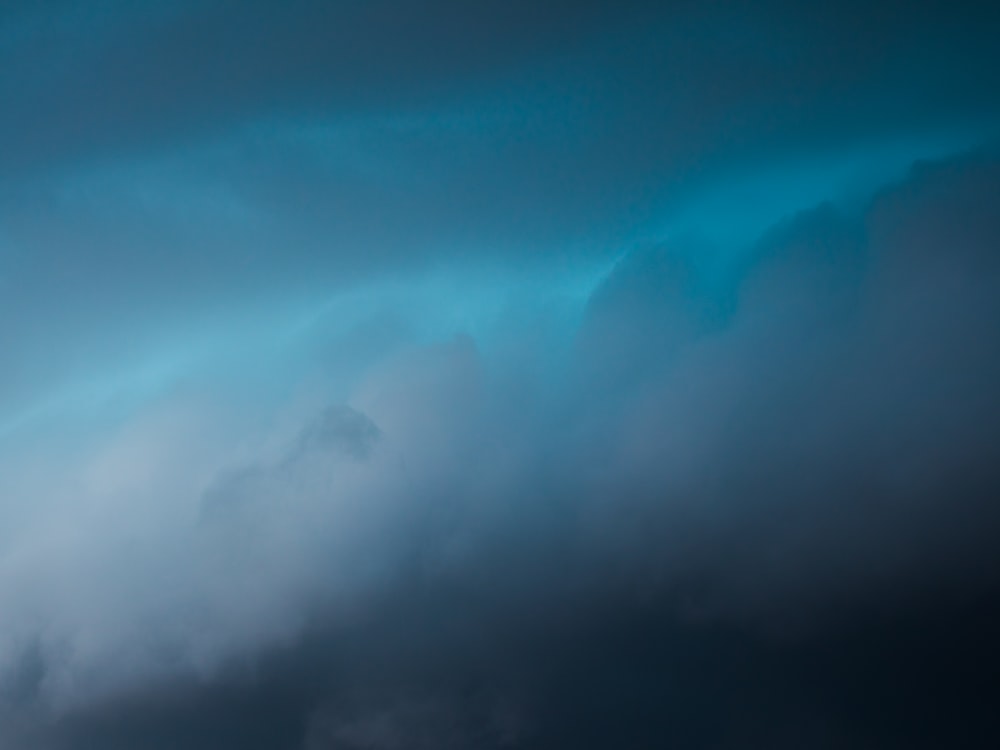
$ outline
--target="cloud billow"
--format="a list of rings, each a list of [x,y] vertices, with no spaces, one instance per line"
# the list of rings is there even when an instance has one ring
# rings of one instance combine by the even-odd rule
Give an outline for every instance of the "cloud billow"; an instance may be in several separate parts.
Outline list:
[[[131,732],[167,732],[162,721],[177,714],[197,725],[216,702],[267,700],[280,689],[306,746],[394,747],[429,733],[427,743],[530,746],[574,733],[552,692],[570,669],[597,669],[608,680],[624,668],[574,651],[607,642],[630,665],[626,634],[636,627],[646,648],[667,649],[646,628],[664,628],[697,652],[730,630],[744,638],[841,638],[838,623],[873,617],[887,602],[907,607],[938,586],[977,594],[996,586],[993,502],[999,406],[993,386],[1000,363],[991,332],[1000,317],[997,271],[987,250],[997,242],[996,163],[988,153],[915,169],[903,184],[886,188],[861,216],[830,208],[800,214],[769,232],[731,285],[716,284],[715,303],[697,269],[669,246],[640,249],[598,285],[577,333],[569,361],[553,370],[514,369],[468,340],[420,346],[385,359],[355,385],[349,407],[296,406],[235,454],[226,442],[198,447],[207,416],[178,396],[158,412],[134,417],[104,452],[105,465],[81,465],[91,495],[69,494],[53,501],[59,523],[39,521],[12,538],[1,587],[5,601],[8,712],[48,705],[63,716],[57,727],[112,746]],[[640,703],[671,692],[654,674],[631,685],[641,702],[600,722],[622,722],[631,712],[651,720]],[[168,478],[193,469],[191,457],[212,448],[201,481],[185,486]],[[575,638],[542,659],[536,675],[531,655],[568,628]],[[101,479],[113,466],[131,466],[133,478]],[[116,730],[118,711],[128,711],[139,725]],[[774,679],[795,685],[794,669]]]
[[[148,13],[117,3],[9,6],[0,16],[0,139],[0,625],[0,746],[14,750],[273,748],[952,747],[993,747],[1000,522],[1000,189],[991,16],[977,8],[798,8],[778,1],[756,9],[676,3],[427,3],[405,9],[384,3],[173,3]]]

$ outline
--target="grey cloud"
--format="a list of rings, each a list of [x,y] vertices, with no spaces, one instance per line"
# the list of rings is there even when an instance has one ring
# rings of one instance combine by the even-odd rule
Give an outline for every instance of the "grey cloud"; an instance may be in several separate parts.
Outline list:
[[[896,625],[852,641],[851,622],[877,622],[882,607],[898,613],[900,630],[936,644],[928,657],[943,675],[970,668],[967,653],[953,662],[933,625],[920,625],[927,587],[964,592],[980,619],[940,627],[977,633],[975,622],[991,622],[988,593],[996,587],[995,445],[1000,409],[994,389],[1000,362],[991,332],[999,319],[996,273],[988,249],[995,244],[996,158],[982,154],[944,164],[919,166],[905,182],[882,192],[861,216],[822,207],[779,226],[756,246],[757,263],[713,282],[663,248],[643,248],[617,266],[592,298],[566,378],[510,375],[468,338],[386,359],[364,378],[347,409],[304,406],[247,448],[249,459],[209,461],[208,494],[188,487],[192,511],[230,499],[201,522],[171,519],[156,532],[166,541],[140,556],[122,533],[93,529],[107,551],[96,559],[86,545],[62,551],[64,565],[77,555],[96,577],[88,595],[107,609],[96,617],[71,598],[52,600],[40,656],[44,694],[92,696],[63,706],[49,734],[71,749],[86,743],[116,748],[157,736],[164,747],[260,734],[259,745],[391,747],[403,737],[462,746],[579,746],[584,740],[633,746],[688,737],[696,748],[761,737],[793,744],[801,737],[833,747],[878,740],[878,731],[854,714],[870,701],[863,693],[838,708],[806,689],[800,707],[788,698],[805,683],[796,659],[811,660],[831,691],[856,690],[854,679],[838,675],[825,647],[862,659],[868,638],[884,650]],[[757,663],[769,663],[774,696],[757,699],[770,727],[742,712]],[[946,737],[960,708],[925,725],[926,737]],[[94,648],[95,626],[120,635],[115,649]],[[890,648],[873,674],[890,685],[895,653]],[[884,724],[896,739],[916,733],[891,715]],[[586,701],[609,702],[580,725],[573,728]],[[667,723],[653,721],[660,701],[676,701]],[[158,468],[164,477],[186,465],[183,452]],[[726,716],[734,739],[709,729],[717,716]],[[962,237],[958,243],[910,244],[918,237]],[[969,698],[968,717],[982,730],[978,699]],[[618,359],[610,371],[593,368],[602,355]],[[171,455],[155,432],[152,455]],[[127,558],[134,582],[113,572]],[[19,569],[40,582],[28,556]],[[246,706],[275,706],[248,719]],[[892,711],[921,699],[906,693]],[[107,671],[84,690],[82,678]],[[633,335],[624,348],[615,329]]]
[[[728,549],[720,564],[768,600],[767,587],[783,580],[806,596],[827,597],[826,585],[867,587],[898,576],[897,586],[919,585],[926,565],[941,575],[982,575],[990,586],[991,553],[985,542],[998,520],[988,507],[995,482],[991,454],[1000,408],[993,387],[1000,361],[991,332],[998,323],[995,214],[996,161],[988,157],[917,169],[907,182],[880,195],[862,222],[823,210],[803,216],[765,242],[754,269],[736,286],[737,307],[728,325],[718,332],[685,336],[676,323],[668,328],[687,345],[657,369],[638,369],[647,376],[631,394],[626,425],[611,433],[630,483],[643,476],[653,497],[696,495],[687,512],[707,525],[709,537]],[[714,535],[729,523],[739,530],[739,545]],[[779,586],[777,598],[793,609],[791,591]],[[928,205],[925,195],[965,196]],[[675,516],[666,509],[664,527],[669,531]],[[938,541],[923,547],[931,527]],[[681,458],[664,466],[664,455]]]
[[[6,4],[0,15],[0,727],[0,745],[16,750],[391,747],[993,747],[996,658],[1000,420],[1000,174],[995,147],[954,156],[997,135],[997,15],[984,4],[918,4],[546,3],[172,3],[149,9],[115,1]]]
[[[257,464],[230,472],[206,491],[202,501],[204,511],[210,515],[221,514],[224,521],[227,508],[243,505],[255,497],[265,502],[283,494],[282,488],[288,484],[291,477],[309,462],[318,462],[325,466],[342,461],[363,461],[369,458],[381,435],[377,426],[364,415],[346,406],[327,408],[301,429],[294,441],[278,456],[273,464]]]

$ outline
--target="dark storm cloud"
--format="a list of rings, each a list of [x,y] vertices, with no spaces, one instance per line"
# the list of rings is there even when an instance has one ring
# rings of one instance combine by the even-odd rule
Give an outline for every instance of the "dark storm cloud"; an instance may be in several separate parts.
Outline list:
[[[433,633],[341,631],[338,641],[309,640],[296,650],[270,659],[261,671],[267,678],[161,693],[146,702],[119,703],[98,714],[66,722],[61,728],[86,746],[125,748],[141,743],[151,748],[229,746],[330,748],[562,748],[674,744],[691,748],[763,746],[832,748],[906,746],[979,748],[990,735],[992,685],[976,667],[996,623],[996,613],[958,607],[951,618],[935,618],[917,604],[904,615],[873,624],[862,634],[846,634],[815,644],[774,643],[723,627],[690,627],[663,611],[629,602],[614,617],[605,610],[578,610],[582,625],[564,622],[483,642],[474,633],[485,622],[449,599],[434,610],[441,620],[427,623],[422,607],[381,613],[410,619]],[[945,697],[941,684],[953,686]]]
[[[1000,466],[1000,163],[997,158],[998,16],[983,4],[603,3],[176,2],[146,7],[114,1],[5,4],[0,23],[0,746],[14,750],[153,748],[450,748],[991,746],[997,615]]]
[[[103,613],[64,595],[42,606],[48,631],[7,692],[38,697],[25,705],[62,705],[43,731],[15,699],[7,710],[23,725],[54,747],[440,747],[568,747],[676,743],[686,747],[939,745],[978,748],[989,734],[988,640],[996,620],[997,463],[1000,357],[994,334],[1000,318],[999,162],[989,151],[942,163],[917,165],[904,182],[881,191],[861,213],[825,206],[793,216],[767,233],[729,276],[697,267],[698,246],[641,247],[624,258],[592,295],[567,369],[539,372],[493,358],[467,338],[386,360],[355,392],[352,409],[307,408],[193,498],[197,524],[168,515],[157,522],[165,548],[139,556],[121,535],[101,530],[112,568],[87,561],[94,600],[112,608]],[[134,429],[122,447],[171,457],[162,423],[148,437]],[[122,554],[138,567],[137,587],[111,572]],[[150,476],[195,466],[183,451]],[[172,585],[145,590],[165,561]],[[121,634],[113,649],[100,645],[107,632]]]

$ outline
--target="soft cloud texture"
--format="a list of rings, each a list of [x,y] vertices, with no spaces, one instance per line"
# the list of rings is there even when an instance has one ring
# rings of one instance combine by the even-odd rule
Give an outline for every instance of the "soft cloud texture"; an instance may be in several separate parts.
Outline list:
[[[994,669],[1000,489],[1000,161],[997,156],[997,19],[986,7],[888,3],[823,6],[672,3],[273,3],[220,1],[142,8],[123,2],[8,4],[0,14],[0,714],[0,745],[11,750],[445,748],[993,746]]]
[[[620,261],[591,296],[570,349],[558,345],[566,330],[497,314],[491,329],[508,333],[409,343],[363,367],[338,406],[325,359],[306,359],[298,395],[219,397],[220,376],[198,375],[104,425],[89,424],[45,472],[26,464],[5,494],[2,654],[12,711],[78,712],[151,683],[226,684],[263,654],[295,644],[310,631],[333,643],[386,607],[460,607],[450,599],[470,595],[469,624],[505,641],[608,598],[654,597],[677,623],[704,622],[799,634],[826,629],[849,608],[868,609],[921,594],[927,585],[976,590],[995,586],[996,458],[1000,356],[992,333],[1000,317],[996,261],[999,167],[985,152],[946,163],[918,165],[906,180],[881,192],[861,215],[825,206],[794,216],[768,232],[723,281],[698,266],[698,246],[640,248]],[[472,701],[455,697],[446,665],[440,698],[406,686],[406,667],[386,666],[388,682],[346,717],[342,701],[316,693],[304,746],[397,747],[399,742],[477,744],[462,726],[471,721],[498,746],[552,716],[531,716],[530,699],[487,664],[497,694]],[[412,636],[467,655],[444,634],[463,622],[394,624],[373,643]],[[528,350],[503,344],[511,338],[544,341]]]

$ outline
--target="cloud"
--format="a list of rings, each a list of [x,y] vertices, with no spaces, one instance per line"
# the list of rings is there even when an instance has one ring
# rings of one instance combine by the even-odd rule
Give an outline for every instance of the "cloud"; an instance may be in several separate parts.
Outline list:
[[[996,597],[1000,325],[997,14],[976,4],[799,4],[540,2],[171,2],[157,6],[63,0],[45,6],[7,2],[0,14],[0,605],[0,746],[17,750],[383,747],[991,747]]]
[[[460,746],[580,746],[569,716],[589,701],[612,701],[610,714],[584,722],[601,741],[709,736],[710,715],[737,716],[742,675],[714,710],[697,685],[719,685],[722,667],[700,679],[655,632],[705,656],[717,648],[752,662],[778,647],[792,661],[802,639],[850,639],[848,625],[893,603],[910,629],[912,603],[939,586],[977,600],[995,587],[995,497],[1000,356],[992,334],[1000,315],[996,265],[998,162],[987,151],[949,162],[918,165],[904,182],[884,189],[860,215],[824,205],[778,224],[721,274],[698,243],[640,247],[617,264],[588,300],[573,347],[559,346],[566,329],[536,327],[543,344],[527,349],[493,348],[504,336],[409,343],[365,366],[338,406],[323,382],[293,397],[220,399],[218,375],[173,391],[114,422],[90,426],[47,471],[8,474],[0,588],[0,648],[9,744],[25,743],[20,730],[56,747],[196,744],[216,732],[234,742],[254,725],[266,734],[260,745],[394,747],[404,740]],[[869,729],[813,697],[763,736],[864,739]],[[695,713],[664,728],[652,720],[653,701],[683,701],[693,689]],[[533,323],[499,308],[493,328],[526,341]],[[784,665],[773,678],[782,697],[801,678]],[[761,727],[745,714],[732,728],[743,738]],[[696,685],[670,687],[671,664]],[[280,706],[248,719],[241,705],[272,705]],[[784,712],[784,697],[763,706],[768,716]],[[532,352],[559,352],[531,366]],[[657,666],[643,673],[639,653]]]
[[[825,199],[859,201],[915,158],[944,158],[996,135],[994,18],[972,4],[942,15],[936,2],[891,14],[852,2],[850,11],[775,4],[753,11],[720,2],[705,10],[688,3],[462,3],[439,0],[409,10],[390,3],[174,2],[143,10],[121,2],[6,5],[0,17],[0,98],[6,103],[0,150],[0,343],[9,360],[0,375],[0,408],[5,412],[105,370],[107,362],[151,358],[168,341],[199,339],[207,321],[278,308],[391,279],[471,266],[557,268],[607,263],[636,242],[654,243],[681,230],[738,248],[781,216]]]

